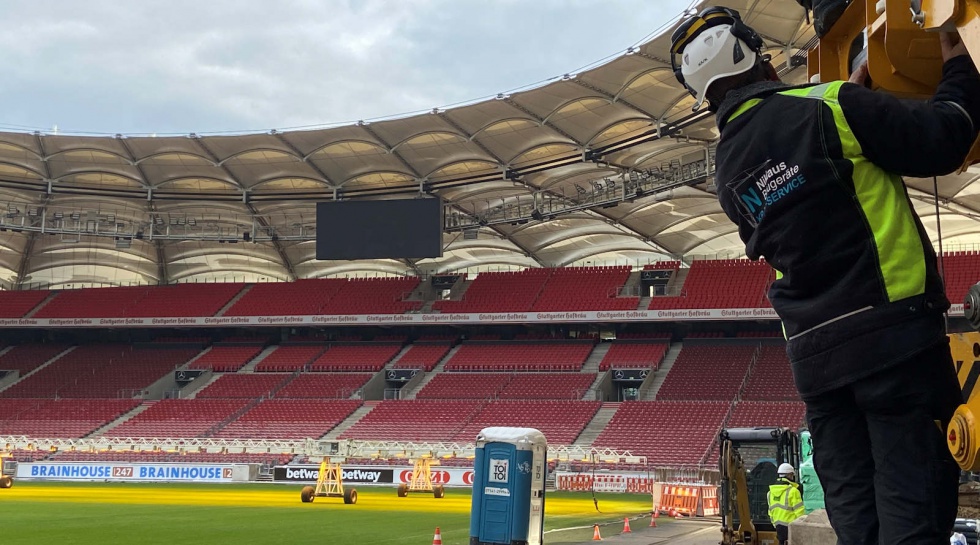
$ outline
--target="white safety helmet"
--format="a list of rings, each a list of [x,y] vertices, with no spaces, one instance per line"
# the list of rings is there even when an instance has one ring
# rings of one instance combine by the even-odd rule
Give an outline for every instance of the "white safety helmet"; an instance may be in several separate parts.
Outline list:
[[[787,463],[781,463],[777,470],[778,477],[795,476],[795,470],[791,464]]]
[[[711,84],[720,79],[744,73],[750,70],[759,62],[764,41],[754,30],[742,23],[738,12],[727,8],[713,7],[684,22],[672,35],[671,60],[676,77],[697,100],[693,110],[700,110],[706,98],[706,93]]]

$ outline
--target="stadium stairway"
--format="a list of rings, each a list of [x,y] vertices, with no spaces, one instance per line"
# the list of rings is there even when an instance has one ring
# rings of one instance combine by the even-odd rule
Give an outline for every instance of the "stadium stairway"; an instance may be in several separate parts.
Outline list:
[[[228,301],[214,316],[223,316],[226,311],[231,308],[243,297],[251,290],[254,284],[246,284],[246,286],[237,294]]]
[[[596,377],[583,396],[581,400],[595,400],[600,399],[597,393],[601,384],[602,384],[608,372],[608,371],[596,373]]]
[[[605,342],[599,342],[594,347],[592,351],[586,360],[581,371],[587,373],[598,373],[600,364],[606,355],[613,343]]]
[[[618,296],[634,297],[640,294],[641,286],[641,281],[642,271],[638,270],[635,270],[630,272],[624,285],[619,288]]]
[[[21,376],[15,381],[0,388],[0,392],[9,388],[40,371],[46,367],[72,351],[77,347],[75,346],[71,346],[46,361],[41,365],[29,372]]]
[[[85,437],[97,437],[131,419],[150,408],[158,400],[146,400],[136,407],[118,418],[102,427],[95,430]]]
[[[28,312],[24,316],[24,318],[32,318],[38,312],[43,308],[53,299],[61,292],[52,291],[41,302]]]
[[[416,394],[424,388],[436,375],[444,370],[446,362],[450,360],[463,345],[461,344],[457,344],[451,348],[443,358],[436,365],[431,372],[426,373],[426,375],[411,391],[405,392],[400,392],[400,399],[415,399]]]
[[[649,309],[650,302],[652,297],[648,295],[644,295],[640,297],[637,309],[639,311],[644,311]]]
[[[239,370],[242,373],[254,373],[257,364],[266,358],[266,357],[279,347],[276,345],[275,345],[265,347],[262,351]]]
[[[188,361],[183,365],[177,368],[180,370],[184,370],[191,369],[191,365],[197,360],[204,356],[212,350],[212,346],[207,346],[199,353]]]
[[[572,444],[572,446],[579,446],[586,447],[590,446],[609,423],[622,403],[616,402],[603,402],[600,408],[592,419],[583,430]]]
[[[191,391],[184,395],[184,390],[181,391],[181,399],[195,399],[198,393],[205,389],[220,378],[224,374],[220,373],[212,373],[211,376],[206,381],[197,386]],[[200,381],[199,379],[192,382],[187,386],[189,386]]]
[[[405,354],[407,352],[411,349],[413,345],[410,342],[402,347],[400,351],[384,366],[383,370],[391,369],[395,368],[395,366]]]
[[[676,295],[680,293],[683,287],[691,268],[678,268],[672,275],[666,286],[666,291],[668,295]]]
[[[264,400],[264,397],[257,397],[249,400],[244,406],[210,428],[201,435],[201,437],[213,437],[219,433],[223,428],[236,421],[249,411],[255,407]]]
[[[640,401],[654,401],[668,374],[678,357],[683,347],[683,342],[672,343],[646,391],[642,393]]]
[[[354,425],[374,409],[377,404],[381,403],[381,401],[366,401],[345,419],[339,423],[325,435],[323,436],[323,440],[336,440],[345,431]]]

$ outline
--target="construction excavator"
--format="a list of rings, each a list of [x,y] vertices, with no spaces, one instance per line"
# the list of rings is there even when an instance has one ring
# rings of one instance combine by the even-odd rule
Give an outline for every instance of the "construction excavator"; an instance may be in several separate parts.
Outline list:
[[[766,427],[762,428],[730,428],[722,430],[719,436],[720,455],[719,459],[720,481],[718,497],[722,526],[722,545],[777,545],[776,533],[768,512],[768,487],[776,482],[778,465],[789,462],[798,472],[800,467],[800,438],[795,431],[785,428]]]

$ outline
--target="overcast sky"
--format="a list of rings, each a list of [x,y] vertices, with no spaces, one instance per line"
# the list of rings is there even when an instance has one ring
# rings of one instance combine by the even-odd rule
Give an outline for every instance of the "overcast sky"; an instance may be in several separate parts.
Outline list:
[[[3,28],[0,39],[0,130],[28,130],[115,133],[179,133],[260,130],[343,123],[429,110],[539,83],[617,54],[640,41],[689,6],[690,0],[22,0],[1,0]]]

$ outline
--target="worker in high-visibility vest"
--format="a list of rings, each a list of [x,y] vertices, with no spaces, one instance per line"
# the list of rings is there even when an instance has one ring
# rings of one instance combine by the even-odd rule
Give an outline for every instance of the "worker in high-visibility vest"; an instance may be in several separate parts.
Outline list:
[[[776,530],[778,545],[786,545],[788,540],[788,529],[791,522],[804,515],[804,506],[800,486],[796,481],[795,469],[789,463],[782,463],[777,470],[779,478],[775,484],[770,485],[768,497],[769,515]]]

